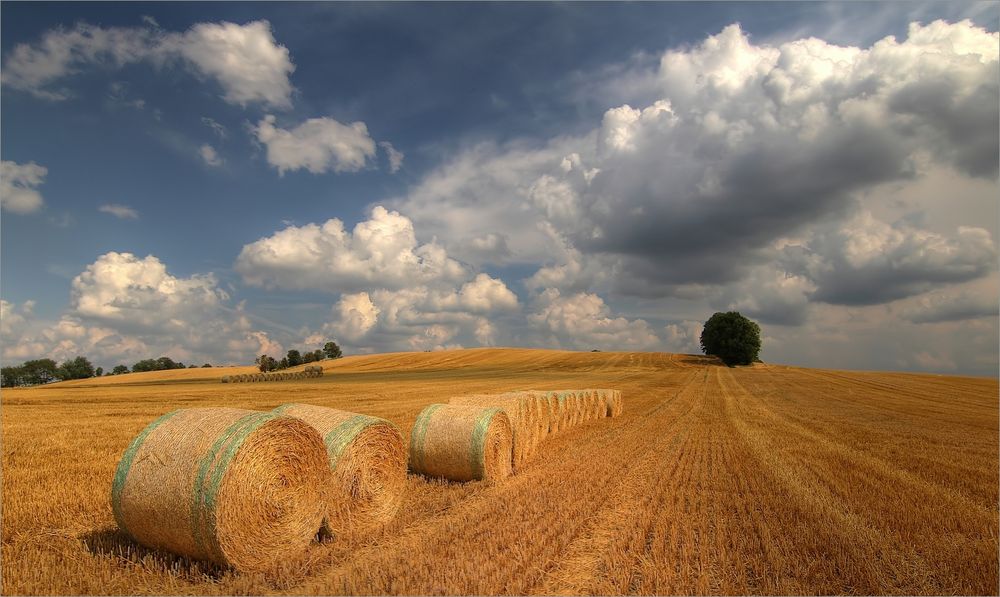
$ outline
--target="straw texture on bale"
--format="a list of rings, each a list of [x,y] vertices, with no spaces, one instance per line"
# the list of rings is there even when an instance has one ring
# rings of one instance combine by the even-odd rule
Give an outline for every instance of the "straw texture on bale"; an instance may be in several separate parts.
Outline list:
[[[431,477],[438,477],[458,481],[484,480],[492,482],[501,481],[511,474],[512,435],[510,421],[503,409],[450,404],[433,404],[424,409],[417,417],[410,435],[409,467],[411,471]]]
[[[620,416],[623,412],[623,400],[621,391],[614,389],[599,390],[602,392],[605,399],[607,416],[612,417]]]
[[[393,423],[383,419],[361,414],[305,404],[285,404],[271,411],[303,420],[317,430],[324,439],[332,475],[327,497],[327,513],[324,518],[322,530],[325,534],[336,535],[351,530],[365,530],[385,523],[394,518],[402,502],[406,486],[407,454],[401,433]]]
[[[112,483],[111,504],[119,528],[145,546],[248,571],[268,570],[287,559],[305,552],[324,516],[323,492],[330,475],[325,447],[319,433],[303,421],[289,417],[230,408],[199,408],[172,411],[150,424],[131,442],[120,460]]]
[[[522,466],[533,455],[535,429],[532,411],[526,402],[513,394],[488,395],[487,394],[454,397],[449,400],[449,404],[472,406],[481,408],[498,407],[502,409],[508,418],[512,434],[512,464],[515,470]]]
[[[531,444],[530,452],[532,455],[537,452],[541,443],[549,433],[549,426],[550,416],[548,402],[543,393],[529,391],[527,392],[516,392],[501,394],[501,396],[515,398],[523,402],[530,414],[531,428],[530,432]]]
[[[230,376],[226,375],[228,376],[223,376],[221,379],[221,383],[229,383],[230,381]]]

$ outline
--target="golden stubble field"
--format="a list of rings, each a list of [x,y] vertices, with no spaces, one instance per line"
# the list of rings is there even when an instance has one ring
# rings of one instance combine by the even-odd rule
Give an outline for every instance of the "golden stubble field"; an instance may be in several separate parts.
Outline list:
[[[658,353],[583,353],[510,349],[473,350],[352,357],[325,363],[325,378],[235,385],[218,383],[218,378],[237,369],[211,369],[131,375],[35,389],[3,391],[2,591],[6,594],[191,594],[276,593],[305,594],[996,594],[998,590],[998,380],[817,370],[768,365],[729,369],[699,357]],[[625,392],[625,412],[621,417],[589,422],[550,438],[526,470],[501,485],[432,483],[411,475],[401,515],[381,531],[319,544],[276,576],[238,574],[141,548],[115,530],[108,489],[119,457],[132,438],[155,417],[179,407],[226,406],[266,410],[292,400],[382,416],[398,424],[405,436],[422,407],[465,393],[611,386]]]

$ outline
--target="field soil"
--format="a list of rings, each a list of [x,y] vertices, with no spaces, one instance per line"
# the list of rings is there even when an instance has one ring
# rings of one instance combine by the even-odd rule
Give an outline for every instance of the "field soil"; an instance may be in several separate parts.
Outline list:
[[[585,353],[512,349],[480,349],[351,357],[325,362],[322,379],[221,385],[220,376],[252,369],[200,369],[119,376],[2,392],[2,540],[0,566],[3,594],[870,594],[998,594],[998,383],[996,379],[806,369],[762,364],[732,370],[704,357],[658,353]],[[140,547],[117,530],[108,499],[116,462],[134,436],[156,417],[176,408],[222,406],[267,410],[287,402],[303,402],[379,416],[397,423],[407,440],[415,418],[424,406],[467,393],[588,387],[622,389],[626,406],[621,417],[591,421],[548,438],[526,468],[502,484],[441,482],[411,475],[400,515],[383,529],[315,544],[304,558],[291,560],[273,574],[240,574]]]

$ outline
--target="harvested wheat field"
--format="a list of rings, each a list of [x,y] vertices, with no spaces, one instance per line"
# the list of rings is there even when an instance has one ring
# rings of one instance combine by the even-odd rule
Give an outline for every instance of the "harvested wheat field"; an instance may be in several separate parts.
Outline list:
[[[250,370],[193,370],[102,379],[3,392],[2,591],[7,594],[222,594],[245,593],[336,594],[996,594],[998,590],[998,386],[996,379],[817,370],[768,365],[729,369],[701,357],[655,353],[583,353],[505,348],[353,357],[323,362],[325,376],[263,384],[220,384],[220,377]],[[525,465],[503,482],[448,483],[410,474],[399,514],[385,525],[314,544],[275,574],[241,573],[141,547],[117,529],[109,498],[117,462],[133,437],[155,419],[174,409],[213,406],[268,411],[287,402],[312,404],[384,418],[397,425],[407,446],[415,419],[426,406],[460,395],[565,388],[614,388],[622,391],[623,413],[615,418],[593,418],[549,436]]]

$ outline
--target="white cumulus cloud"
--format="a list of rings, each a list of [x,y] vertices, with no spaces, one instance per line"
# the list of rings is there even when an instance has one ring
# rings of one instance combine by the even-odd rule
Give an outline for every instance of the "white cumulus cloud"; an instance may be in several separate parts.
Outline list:
[[[551,337],[559,345],[571,348],[610,350],[622,349],[640,350],[652,348],[660,344],[660,340],[645,320],[613,316],[610,309],[601,297],[592,293],[578,293],[564,297],[557,289],[548,289],[539,296],[536,311],[528,315],[528,321],[540,332]]]
[[[187,32],[167,32],[156,26],[136,27],[103,27],[81,23],[70,29],[53,29],[46,32],[38,43],[18,43],[4,60],[2,78],[3,85],[48,99],[59,100],[72,96],[71,90],[56,85],[70,76],[81,72],[86,68],[100,65],[120,68],[128,64],[145,61],[158,66],[176,62],[192,70],[197,76],[216,80],[223,90],[223,98],[226,102],[243,106],[256,103],[275,108],[290,108],[293,88],[288,78],[295,68],[287,49],[274,39],[269,22],[261,20],[241,25],[227,22],[194,24]]]
[[[418,244],[412,221],[396,212],[377,206],[372,210],[370,219],[358,223],[352,231],[347,231],[342,221],[335,218],[318,225],[291,226],[243,247],[236,261],[236,269],[247,283],[255,286],[326,290],[334,292],[356,292],[376,288],[399,288],[436,281],[458,281],[468,276],[465,267],[447,255],[444,249],[435,243]]]
[[[362,169],[375,154],[376,143],[369,135],[366,124],[362,122],[343,124],[331,118],[312,118],[290,129],[284,129],[276,126],[276,117],[267,114],[254,129],[257,140],[266,146],[267,161],[282,173],[303,169],[315,174],[327,172],[355,172]]]
[[[215,149],[210,144],[203,144],[199,149],[199,154],[202,159],[208,166],[215,167],[221,166],[223,162],[221,158],[218,155]]]
[[[138,219],[139,215],[135,209],[126,205],[110,203],[108,204],[103,204],[98,207],[99,212],[111,214],[121,219]]]
[[[5,160],[0,163],[0,207],[9,212],[20,214],[32,213],[39,210],[43,204],[43,199],[37,188],[43,183],[48,169],[33,162],[22,164]]]

